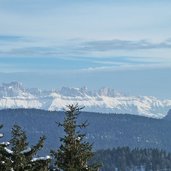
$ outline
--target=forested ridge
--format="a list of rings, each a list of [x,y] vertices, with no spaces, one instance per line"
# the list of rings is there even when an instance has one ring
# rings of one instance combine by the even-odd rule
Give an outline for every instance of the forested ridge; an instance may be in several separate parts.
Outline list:
[[[167,130],[171,130],[171,121],[169,118],[171,115],[171,113],[166,116],[166,118],[160,119],[156,119],[144,117],[137,116],[129,114],[114,114],[92,113],[82,111],[77,121],[84,121],[88,119],[89,125],[86,129],[87,136],[86,134],[87,139],[90,143],[94,143],[94,150],[106,149],[115,147],[124,146],[128,146],[132,148],[155,148],[162,149],[167,151],[171,151],[171,132]],[[46,142],[44,147],[41,153],[48,153],[49,149],[53,149],[60,145],[59,141],[55,141],[60,137],[64,135],[63,129],[59,127],[57,129],[55,121],[62,122],[64,118],[64,112],[56,111],[49,111],[34,109],[7,109],[5,110],[0,110],[0,124],[3,124],[4,126],[2,130],[5,135],[3,141],[9,140],[10,136],[10,132],[12,125],[17,124],[24,128],[27,133],[28,139],[33,144],[37,142],[37,138],[41,136],[42,134],[46,136]]]
[[[115,148],[106,150],[100,150],[96,152],[94,158],[93,156],[92,162],[97,161],[95,162],[100,162],[102,166],[99,171],[171,171],[171,153],[167,153],[166,151],[157,149],[149,148],[141,149],[139,148],[131,149],[128,147],[117,147],[119,148]]]
[[[41,110],[29,109],[30,110],[20,109],[0,111],[0,119],[2,123],[5,123],[0,135],[1,140],[0,147],[0,171],[9,171],[12,167],[14,171],[82,171],[86,170],[93,171],[160,171],[171,171],[171,154],[168,149],[167,151],[161,150],[160,142],[161,143],[168,146],[170,141],[169,140],[170,131],[165,132],[170,128],[170,118],[159,120],[128,115],[103,115],[98,113],[94,114],[84,113],[78,117],[80,108],[71,105],[65,112],[50,112]],[[49,136],[45,137],[44,134],[49,135],[49,131],[56,147],[48,146],[44,146],[49,139]],[[131,146],[123,146],[118,147],[120,139],[122,141],[122,145],[132,141],[138,143],[139,148],[132,144]],[[108,146],[109,149],[98,150],[93,147],[97,144]],[[141,147],[141,146],[145,140],[147,148]],[[152,148],[153,144],[160,145],[156,148]],[[12,125],[13,125],[10,138],[9,133]],[[5,120],[4,117],[4,111],[6,115]],[[7,138],[10,142],[5,142]],[[83,132],[80,130],[86,128]],[[20,126],[20,122],[24,127]],[[4,141],[6,135],[8,136]],[[63,131],[61,135],[61,130]],[[116,148],[111,148],[112,146]]]

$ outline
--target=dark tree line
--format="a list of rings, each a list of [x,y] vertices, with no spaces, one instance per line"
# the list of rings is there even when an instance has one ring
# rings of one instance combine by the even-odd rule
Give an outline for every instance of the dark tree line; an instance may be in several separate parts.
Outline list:
[[[162,150],[149,148],[147,149],[138,149],[140,148],[131,149],[128,147],[117,147],[119,148],[114,148],[111,150],[103,150],[97,151],[95,155],[92,160],[92,162],[97,161],[95,162],[100,161],[102,164],[102,168],[101,166],[100,171],[171,171],[171,153],[167,153],[167,152]]]

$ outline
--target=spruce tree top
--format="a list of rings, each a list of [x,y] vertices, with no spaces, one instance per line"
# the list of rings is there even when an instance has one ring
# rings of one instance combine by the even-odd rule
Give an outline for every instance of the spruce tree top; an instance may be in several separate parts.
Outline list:
[[[81,109],[83,109],[77,106],[79,105],[69,105],[65,111],[65,117],[63,123],[58,123],[60,124],[58,125],[63,127],[65,133],[64,137],[60,138],[61,144],[60,148],[59,149],[55,154],[56,160],[56,164],[58,168],[64,171],[96,171],[98,170],[96,165],[89,165],[88,162],[91,158],[93,155],[92,148],[92,144],[89,144],[91,143],[85,141],[85,138],[86,134],[82,132],[84,131],[82,129],[87,127],[88,126],[87,121],[83,123],[79,124],[77,124],[77,119]]]

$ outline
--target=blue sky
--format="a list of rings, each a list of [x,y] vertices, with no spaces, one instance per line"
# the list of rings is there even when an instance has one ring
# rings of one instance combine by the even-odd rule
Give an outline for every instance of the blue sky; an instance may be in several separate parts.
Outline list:
[[[91,89],[95,89],[105,86],[134,95],[152,95],[163,98],[171,98],[170,88],[171,82],[169,75],[171,72],[171,21],[171,1],[167,0],[146,0],[142,1],[128,0],[76,0],[72,1],[66,0],[28,0],[0,0],[0,82],[21,81],[26,87],[55,88],[59,88],[65,86],[80,87],[84,85]]]

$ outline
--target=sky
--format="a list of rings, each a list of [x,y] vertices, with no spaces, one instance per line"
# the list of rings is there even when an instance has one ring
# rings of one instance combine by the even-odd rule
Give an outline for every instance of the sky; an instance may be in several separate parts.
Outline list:
[[[170,88],[171,84],[170,74],[171,70],[171,0],[146,0],[142,1],[128,0],[57,0],[0,0],[0,83],[15,81],[22,82],[25,87],[38,87],[44,89],[61,88],[62,86],[77,87],[87,86],[90,89],[97,89],[101,87],[107,87],[133,95],[142,95],[155,96],[161,98],[171,98]]]

